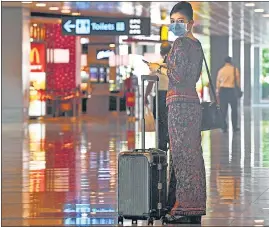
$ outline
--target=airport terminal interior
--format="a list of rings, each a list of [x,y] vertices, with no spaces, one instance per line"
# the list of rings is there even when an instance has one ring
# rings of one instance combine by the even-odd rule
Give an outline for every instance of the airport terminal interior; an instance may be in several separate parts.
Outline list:
[[[35,1],[15,2],[1,1],[1,42],[2,70],[1,74],[2,104],[1,116],[2,120],[1,183],[1,220],[3,226],[99,226],[118,225],[118,157],[121,152],[141,148],[142,144],[141,124],[143,103],[142,75],[150,75],[149,67],[142,60],[157,62],[161,59],[160,50],[163,43],[172,43],[178,38],[169,30],[170,18],[170,11],[177,2],[143,2],[127,1],[123,2],[67,1],[57,2]],[[205,162],[207,198],[206,205],[206,215],[202,217],[202,226],[269,226],[269,2],[256,1],[248,2],[232,2],[212,1],[208,2],[190,2],[194,12],[193,34],[201,42],[212,79],[215,86],[219,69],[225,64],[224,59],[230,56],[234,66],[240,71],[240,85],[243,95],[238,101],[238,131],[233,131],[231,120],[231,108],[228,109],[228,129],[226,133],[219,129],[203,131],[202,136],[203,157]],[[214,102],[206,68],[203,66],[200,78],[195,86],[200,102]],[[148,129],[145,134],[145,148],[156,148],[155,129]],[[123,225],[147,226],[147,220],[139,220],[135,223],[128,219],[124,219]],[[148,113],[153,110],[154,90],[151,91]],[[159,226],[163,224],[157,220],[152,225]]]

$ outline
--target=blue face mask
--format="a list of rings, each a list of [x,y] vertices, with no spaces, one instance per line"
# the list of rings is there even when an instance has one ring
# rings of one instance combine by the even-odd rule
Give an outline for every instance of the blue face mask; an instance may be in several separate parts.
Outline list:
[[[175,36],[182,37],[186,34],[188,30],[187,29],[187,24],[183,23],[175,23],[177,22],[170,24],[169,27],[169,31],[172,31],[173,32]]]

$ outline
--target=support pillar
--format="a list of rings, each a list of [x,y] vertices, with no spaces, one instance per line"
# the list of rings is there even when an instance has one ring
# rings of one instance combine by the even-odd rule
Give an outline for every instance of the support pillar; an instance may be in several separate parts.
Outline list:
[[[212,78],[214,85],[216,84],[216,80],[217,74],[219,70],[224,64],[224,59],[228,56],[229,44],[229,36],[211,36],[210,39],[210,48],[211,66],[211,70]]]
[[[18,7],[8,7],[2,2],[2,63],[2,139],[3,143],[2,148],[2,181],[5,182],[2,186],[2,204],[5,208],[2,213],[3,225],[23,226],[25,223],[23,216],[27,216],[23,207],[25,204],[29,204],[29,200],[23,195],[24,184],[30,185],[23,181],[27,181],[28,174],[27,159],[29,155],[27,136],[27,130],[24,130],[24,122],[28,119],[29,87],[30,63],[30,36],[29,32],[30,20],[30,13],[29,9]],[[16,206],[11,205],[16,203]]]
[[[2,59],[2,123],[23,123],[28,117],[29,89],[30,59],[29,60],[30,53],[30,40],[29,27],[30,13],[28,9],[16,7],[2,7],[2,56],[4,56]]]

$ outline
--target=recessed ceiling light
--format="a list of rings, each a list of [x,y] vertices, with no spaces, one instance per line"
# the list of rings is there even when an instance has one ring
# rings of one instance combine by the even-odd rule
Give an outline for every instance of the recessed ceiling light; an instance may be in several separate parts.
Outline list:
[[[49,7],[49,10],[55,11],[59,10],[59,7]]]
[[[45,7],[46,5],[46,3],[36,3],[36,6],[39,7]]]
[[[68,13],[72,12],[68,9],[65,9],[61,10],[61,13]]]
[[[67,10],[71,9],[70,8],[70,6],[63,6],[62,9]]]
[[[38,27],[37,26],[36,22],[35,24],[33,24],[34,27]]]
[[[267,17],[265,18],[269,17],[269,14],[263,14],[263,17]]]
[[[246,3],[245,6],[250,7],[254,7],[255,5],[255,3]]]
[[[79,16],[81,14],[78,12],[73,12],[72,15],[75,16]]]
[[[254,220],[255,223],[264,223],[264,220]]]
[[[115,46],[115,44],[110,44],[109,47],[114,48]]]
[[[261,13],[265,12],[264,11],[264,9],[255,9],[254,12]]]

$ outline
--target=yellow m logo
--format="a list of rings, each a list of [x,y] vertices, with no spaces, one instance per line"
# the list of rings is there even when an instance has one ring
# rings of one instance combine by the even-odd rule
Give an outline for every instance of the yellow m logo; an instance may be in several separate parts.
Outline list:
[[[30,57],[30,63],[40,64],[40,57],[38,49],[35,47],[32,49],[31,48]]]

